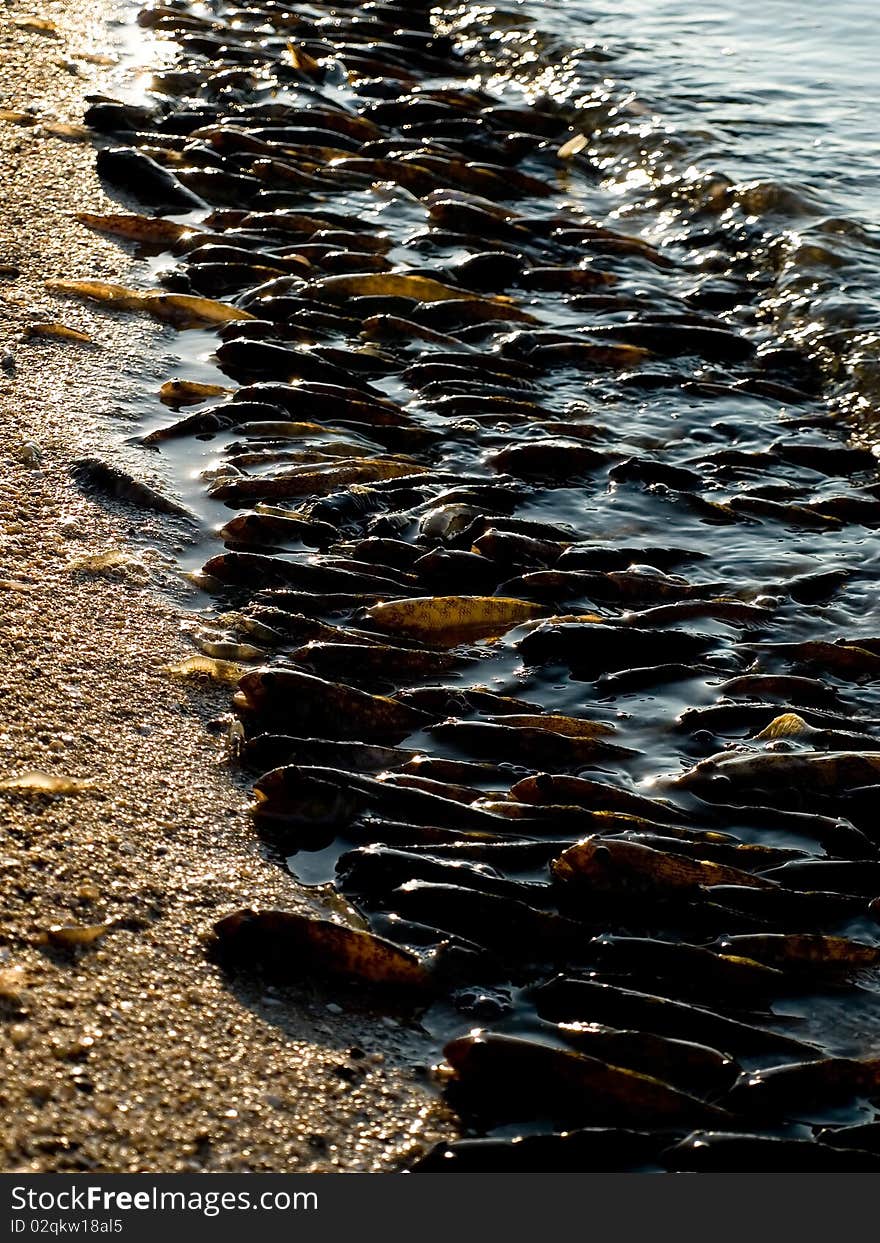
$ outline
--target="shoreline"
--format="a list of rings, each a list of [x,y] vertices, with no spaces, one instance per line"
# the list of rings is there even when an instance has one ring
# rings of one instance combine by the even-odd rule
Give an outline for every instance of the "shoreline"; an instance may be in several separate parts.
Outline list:
[[[32,770],[95,783],[81,793],[45,796],[1,792],[3,921],[0,927],[0,1033],[9,1069],[2,1088],[4,1172],[297,1171],[394,1169],[450,1127],[411,1068],[426,1058],[426,1039],[403,1022],[338,1012],[334,999],[315,990],[244,988],[237,992],[205,957],[202,938],[215,919],[247,901],[264,906],[296,904],[298,887],[262,851],[245,811],[245,781],[229,769],[204,724],[229,706],[223,689],[190,690],[164,675],[162,667],[193,654],[179,628],[192,604],[174,568],[175,523],[115,504],[103,507],[79,493],[68,472],[72,460],[94,454],[138,469],[141,458],[120,444],[127,432],[120,412],[160,361],[161,331],[140,317],[119,317],[47,296],[43,280],[76,275],[124,281],[132,264],[124,250],[76,225],[70,213],[112,204],[96,181],[93,146],[5,122],[0,125],[0,164],[6,175],[7,207],[0,229],[0,261],[21,271],[0,276],[0,470],[0,576],[4,607],[0,625],[4,654],[0,780]],[[57,23],[57,34],[8,25],[1,34],[3,105],[77,123],[102,68],[75,59],[107,7],[41,0],[27,14]],[[41,945],[49,926],[114,924],[94,946],[69,953]],[[28,323],[62,322],[93,337],[92,347],[63,340],[21,339]],[[123,554],[118,571],[90,573],[87,559],[111,550]]]
[[[183,249],[169,288],[257,298],[255,322],[225,335],[216,356],[224,376],[257,391],[233,393],[209,442],[173,454],[179,493],[208,457],[223,465],[202,515],[279,499],[332,498],[293,515],[308,551],[268,511],[230,536],[204,566],[215,602],[194,601],[178,572],[206,550],[169,521],[85,501],[70,483],[71,459],[87,451],[134,463],[119,437],[161,412],[147,395],[186,352],[169,331],[44,298],[45,276],[112,277],[142,286],[145,271],[64,224],[44,244],[46,210],[69,223],[67,203],[100,209],[89,145],[51,146],[78,133],[29,126],[9,139],[28,269],[12,281],[8,436],[8,562],[9,732],[0,741],[0,786],[9,815],[10,934],[2,982],[9,1039],[25,1072],[8,1090],[37,1132],[10,1138],[25,1168],[143,1169],[448,1170],[475,1160],[529,1161],[504,1125],[546,1123],[556,1160],[590,1164],[568,1129],[636,1126],[652,1142],[620,1163],[696,1170],[691,1128],[747,1115],[782,1057],[856,1059],[873,1024],[868,988],[824,999],[823,974],[841,953],[855,964],[880,958],[870,879],[880,850],[862,787],[875,778],[878,639],[869,632],[873,572],[864,547],[880,524],[876,458],[843,442],[812,358],[784,348],[760,316],[765,256],[730,227],[703,249],[706,207],[683,210],[684,236],[662,247],[606,226],[613,214],[578,115],[491,104],[462,84],[424,92],[390,54],[391,98],[327,116],[354,150],[253,137],[166,157],[183,185],[205,191],[214,255]],[[438,1048],[400,1012],[376,1021],[335,985],[276,989],[245,973],[221,977],[205,958],[205,933],[221,915],[252,906],[321,915],[334,886],[374,933],[398,939],[447,1003],[450,1098],[487,1142],[423,1150],[452,1125],[419,1073]],[[303,826],[330,830],[331,842],[300,890],[261,846],[244,808],[245,783],[204,727],[229,708],[229,689],[201,693],[167,680],[192,612],[223,620],[223,603],[236,605],[233,635],[262,625],[274,667],[240,683],[237,697],[244,761],[267,774],[257,791],[300,847]],[[219,934],[230,961],[270,964],[280,948],[277,922],[231,918]],[[322,42],[304,33],[302,50],[278,37],[239,54],[320,78]],[[350,49],[358,19],[334,15],[350,93],[372,99],[375,60]],[[663,1037],[691,1038],[709,1011],[711,1072],[678,1065]],[[74,783],[56,796],[3,790],[4,765],[11,776],[31,768]],[[674,1104],[680,1143],[668,1150],[665,1106],[630,1094],[632,1071],[653,1077]],[[21,340],[35,313],[84,329],[91,342]],[[620,993],[683,1004],[672,1033]],[[342,403],[363,442],[324,452]],[[289,448],[284,432],[307,409],[318,444]],[[461,70],[498,69],[493,44],[475,42]],[[93,946],[64,956],[56,923],[72,923]],[[360,772],[363,741],[401,744],[372,758],[378,778]],[[312,120],[310,100],[279,103],[284,121]],[[778,1117],[802,1125],[805,1102],[793,1088]],[[315,205],[295,223],[292,243],[274,209]],[[429,30],[426,79],[445,63]],[[805,1014],[771,1008],[793,994],[807,997]],[[401,56],[426,36],[394,29]],[[608,1098],[591,1076],[600,1069],[620,1086]],[[243,424],[239,393],[260,426]],[[329,780],[344,806],[324,804]],[[61,86],[48,115],[64,116]]]

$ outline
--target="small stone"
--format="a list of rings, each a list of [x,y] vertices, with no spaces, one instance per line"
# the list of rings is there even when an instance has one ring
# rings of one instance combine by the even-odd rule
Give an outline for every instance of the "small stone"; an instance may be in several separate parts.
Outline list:
[[[0,969],[0,1000],[8,1002],[20,1002],[27,986],[27,975],[25,969],[19,965]]]
[[[108,923],[88,926],[70,925],[63,926],[59,925],[47,929],[47,938],[50,944],[57,948],[72,948],[92,945],[103,937],[110,929],[112,925]]]

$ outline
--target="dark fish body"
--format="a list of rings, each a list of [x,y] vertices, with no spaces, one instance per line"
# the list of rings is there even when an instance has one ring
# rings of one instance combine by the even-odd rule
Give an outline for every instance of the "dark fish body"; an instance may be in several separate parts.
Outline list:
[[[586,980],[558,978],[536,989],[533,995],[539,1014],[555,1022],[566,1021],[596,1022],[615,1027],[639,1029],[676,1039],[690,1039],[738,1055],[762,1053],[775,1057],[800,1054],[805,1057],[818,1052],[809,1045],[786,1036],[724,1016],[706,1008],[656,996],[634,990]]]
[[[474,1096],[476,1107],[507,1120],[523,1116],[523,1111],[536,1110],[545,1117],[565,1118],[589,1113],[596,1121],[615,1126],[689,1126],[698,1118],[715,1119],[719,1125],[726,1116],[724,1111],[679,1091],[653,1077],[582,1054],[515,1037],[482,1033],[452,1041],[443,1052],[456,1074],[462,1092]],[[519,1091],[510,1093],[510,1083],[516,1081]]]
[[[664,1142],[643,1132],[596,1128],[551,1134],[528,1134],[510,1139],[466,1139],[440,1143],[410,1168],[415,1174],[470,1173],[566,1173],[633,1172],[656,1167],[657,1150]]]
[[[880,1171],[880,1157],[871,1152],[839,1149],[810,1140],[721,1132],[697,1132],[670,1148],[661,1157],[662,1164],[670,1171],[709,1173],[803,1174],[808,1173],[864,1173]]]
[[[85,490],[97,492],[141,509],[187,518],[192,522],[192,515],[189,510],[150,486],[136,479],[121,469],[96,458],[85,458],[72,463],[71,472],[79,485]]]
[[[205,207],[205,202],[201,197],[181,183],[177,177],[141,151],[123,147],[101,149],[97,155],[97,169],[99,176],[159,209],[170,212]]]
[[[710,640],[704,636],[676,631],[652,631],[590,623],[568,622],[559,623],[547,622],[535,628],[518,643],[524,660],[529,664],[563,664],[578,672],[597,674],[613,670],[626,669],[631,665],[634,651],[649,650],[658,663],[688,661],[699,655],[709,646]]]
[[[245,712],[252,713],[261,721],[275,722],[309,736],[334,736],[361,741],[402,738],[416,730],[426,721],[424,714],[396,702],[294,670],[269,669],[246,674],[240,682],[236,701]]]

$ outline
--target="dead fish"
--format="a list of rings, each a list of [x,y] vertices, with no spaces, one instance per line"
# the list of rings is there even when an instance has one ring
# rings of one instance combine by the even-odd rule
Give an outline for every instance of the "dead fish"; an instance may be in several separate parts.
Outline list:
[[[148,202],[159,211],[168,213],[206,207],[205,200],[181,183],[175,175],[142,152],[126,147],[98,149],[96,166],[99,177],[132,193],[142,201]]]
[[[601,973],[622,976],[631,985],[642,979],[664,992],[668,986],[677,997],[682,995],[697,1000],[714,999],[726,1006],[737,1000],[742,1004],[761,1004],[788,991],[785,973],[777,968],[749,958],[744,949],[740,954],[725,942],[723,951],[699,946],[644,937],[604,934],[590,941],[589,956]]]
[[[856,523],[874,528],[880,521],[880,501],[873,498],[844,495],[826,498],[807,506],[816,512],[845,523]]]
[[[613,759],[622,759],[635,754],[630,750],[597,738],[572,737],[550,730],[451,719],[428,727],[430,733],[445,744],[449,744],[469,754],[489,759],[544,766],[550,765],[568,767],[576,765],[599,766]]]
[[[422,340],[431,343],[451,346],[459,344],[456,338],[416,323],[401,316],[386,313],[369,316],[362,321],[360,337],[369,341],[384,341],[389,342]]]
[[[877,459],[873,453],[866,449],[853,448],[828,442],[820,444],[804,443],[794,440],[781,440],[773,443],[771,447],[774,452],[785,461],[830,475],[848,475],[863,471],[877,472]]]
[[[534,363],[545,368],[576,368],[580,370],[613,369],[622,370],[638,366],[652,357],[651,352],[640,347],[626,344],[603,344],[598,341],[562,341],[536,345],[530,356]]]
[[[255,784],[253,814],[262,821],[277,821],[293,827],[331,827],[335,830],[341,830],[357,818],[367,807],[367,800],[351,788],[339,788],[330,783],[316,778],[293,765],[280,769],[275,769],[263,775]]]
[[[94,344],[94,339],[86,333],[76,330],[58,322],[29,323],[25,328],[24,335],[30,339],[41,339],[67,341],[77,344]]]
[[[288,804],[296,807],[301,779],[306,778],[318,780],[343,790],[351,790],[374,814],[416,821],[420,819],[426,824],[458,827],[463,830],[493,834],[500,826],[494,817],[478,807],[471,807],[416,787],[408,787],[377,780],[364,773],[348,773],[338,769],[310,766],[297,769],[280,768],[262,776],[256,787],[271,805],[265,810],[283,815]]]
[[[353,555],[364,561],[383,566],[404,570],[408,570],[420,555],[420,549],[402,540],[372,536],[357,542],[352,549]]]
[[[692,1040],[733,1054],[808,1057],[818,1055],[818,1050],[791,1037],[729,1018],[706,1008],[600,982],[558,976],[549,982],[530,989],[529,994],[541,1016],[555,1022],[594,1022],[618,1028],[642,1030],[677,1039]]]
[[[732,834],[660,824],[612,813],[587,813],[592,819],[591,832],[611,832],[610,824],[617,823],[619,827],[613,835],[620,840],[648,846],[659,850],[734,866],[750,872],[760,872],[788,861],[807,858],[809,852],[794,848],[741,842]],[[603,820],[610,822],[607,828],[602,825]]]
[[[858,731],[822,729],[810,725],[798,713],[783,713],[772,720],[767,726],[754,736],[753,741],[769,742],[782,738],[795,739],[816,750],[849,751],[873,751],[880,750],[880,739],[872,735]]]
[[[658,1148],[666,1141],[641,1132],[597,1127],[552,1134],[528,1134],[505,1138],[465,1139],[439,1143],[427,1154],[410,1167],[410,1173],[562,1173],[635,1171],[654,1166]]]
[[[133,213],[103,213],[79,212],[74,214],[74,218],[80,223],[93,230],[124,238],[144,244],[168,247],[179,241],[189,230],[189,226],[155,217],[145,216]]]
[[[539,729],[573,738],[593,738],[610,736],[617,731],[614,726],[604,722],[551,713],[535,714],[507,713],[498,721],[489,720],[489,724],[501,724],[514,728]]]
[[[71,472],[78,484],[85,490],[95,491],[138,508],[186,518],[194,522],[193,516],[186,507],[165,496],[152,487],[137,480],[121,469],[95,458],[84,458],[73,462]]]
[[[717,671],[708,666],[677,663],[668,663],[655,666],[627,669],[615,673],[603,674],[596,679],[597,690],[603,698],[627,694],[670,683],[687,681],[708,677]]]
[[[839,1127],[829,1127],[819,1132],[818,1139],[822,1142],[836,1148],[852,1148],[877,1154],[880,1150],[880,1126],[876,1123],[866,1123],[849,1126]]]
[[[841,972],[849,972],[873,967],[880,963],[880,947],[854,941],[844,937],[802,933],[798,934],[757,933],[724,937],[714,944],[721,953],[740,955],[784,969]]]
[[[484,595],[493,591],[503,576],[502,570],[487,558],[475,553],[461,550],[433,549],[414,562],[412,571],[424,586],[438,593],[451,590],[468,591]]]
[[[799,603],[814,603],[825,600],[845,585],[851,577],[851,572],[847,570],[833,570],[811,574],[799,575],[777,585],[770,585],[767,589],[767,594],[786,594]]]
[[[526,634],[517,645],[527,665],[564,664],[580,675],[589,676],[630,668],[634,651],[649,651],[658,664],[688,662],[715,642],[707,636],[677,630],[657,631],[612,626],[599,623],[557,622],[552,620],[543,623]]]
[[[677,1172],[781,1174],[876,1172],[880,1167],[880,1156],[863,1151],[838,1149],[812,1140],[748,1134],[738,1132],[697,1131],[666,1150],[661,1159],[666,1169]]]
[[[258,967],[297,980],[314,973],[337,975],[373,986],[384,986],[425,993],[431,988],[431,977],[427,966],[417,955],[367,932],[314,916],[276,910],[255,911],[246,909],[225,917],[216,924],[214,929],[218,950],[224,959],[239,964]]]
[[[672,357],[696,356],[712,362],[740,362],[750,360],[757,350],[753,341],[739,334],[723,328],[667,323],[635,322],[602,326],[591,329],[593,335],[627,342],[632,345],[643,346],[652,352]]]
[[[552,1025],[541,1023],[537,1033],[546,1033],[547,1042],[562,1041],[576,1050],[617,1066],[625,1067],[663,1080],[672,1086],[699,1097],[715,1097],[735,1082],[739,1069],[736,1062],[725,1053],[691,1041],[675,1040],[643,1032],[614,1029],[597,1024],[571,1023]]]
[[[442,859],[463,860],[484,864],[491,868],[503,869],[511,873],[543,873],[549,861],[568,844],[563,840],[510,839],[483,841],[471,838],[463,841],[423,845],[413,844],[406,849],[417,854],[427,853]]]
[[[790,503],[783,503],[749,494],[732,497],[728,503],[729,511],[734,515],[752,515],[780,522],[788,526],[810,530],[838,530],[842,525],[840,520],[829,515],[822,514],[801,505]]]
[[[474,520],[473,524],[461,536],[471,544],[490,529],[518,534],[539,539],[552,540],[569,543],[573,543],[583,538],[582,533],[569,525],[549,522],[542,520],[491,515],[490,517],[481,512]]]
[[[298,590],[355,592],[401,592],[401,584],[393,579],[378,575],[354,573],[316,562],[291,561],[279,556],[250,552],[227,552],[210,558],[203,568],[203,573],[221,583],[240,586],[275,587],[289,587]]]
[[[556,882],[564,886],[572,885],[585,890],[639,892],[659,896],[680,894],[701,885],[733,884],[766,888],[774,886],[774,881],[736,868],[702,859],[693,859],[652,848],[645,845],[597,836],[592,836],[569,848],[550,867]]]
[[[476,802],[475,806],[510,821],[515,821],[521,830],[532,835],[548,832],[566,833],[571,836],[588,832],[617,834],[626,830],[631,823],[639,823],[632,818],[613,813],[588,811],[575,806],[557,805],[543,805],[537,806],[517,802],[500,794],[483,793]]]
[[[691,791],[710,802],[733,802],[747,793],[751,796],[757,793],[783,806],[800,806],[804,796],[815,795],[836,796],[861,785],[872,784],[880,770],[880,757],[870,753],[840,751],[832,753],[818,752],[749,754],[728,756],[723,754],[703,761],[670,782],[673,787]]]
[[[734,803],[720,805],[700,804],[699,815],[705,814],[731,827],[745,826],[774,831],[787,831],[818,843],[826,851],[849,858],[867,858],[877,854],[877,846],[846,818],[820,815],[810,812],[755,805],[744,806]]]
[[[580,777],[561,774],[540,773],[517,782],[510,790],[509,797],[517,801],[533,804],[570,804],[590,810],[618,812],[645,818],[655,823],[662,823],[665,817],[675,823],[686,821],[687,815],[668,802],[649,799],[622,788]]]
[[[876,859],[856,860],[808,859],[789,862],[767,870],[763,875],[768,879],[790,889],[830,891],[850,895],[860,895],[873,898],[880,893],[880,863]]]
[[[371,642],[371,635],[351,628],[344,629],[320,621],[313,617],[264,604],[259,603],[249,607],[247,613],[236,613],[231,615],[237,629],[264,644],[270,646],[299,646],[313,640],[364,643]]]
[[[676,1089],[656,1078],[579,1053],[516,1037],[487,1032],[476,1032],[446,1044],[443,1052],[459,1083],[480,1109],[507,1120],[539,1112],[540,1116],[573,1119],[589,1117],[591,1121],[620,1125],[667,1127],[689,1125],[698,1117],[722,1119],[726,1113]],[[515,1093],[510,1091],[511,1083],[518,1085]]]
[[[722,702],[702,708],[686,709],[678,719],[677,726],[688,731],[706,730],[714,734],[725,734],[751,730],[758,732],[771,726],[774,720],[791,717],[803,721],[805,725],[821,730],[847,729],[852,723],[851,719],[842,715],[816,709],[801,707],[799,714],[780,714],[776,704]]]
[[[365,295],[399,296],[412,298],[421,303],[461,298],[461,290],[425,276],[390,272],[378,273],[365,273],[326,277],[308,284],[306,295],[334,301]]]
[[[615,543],[589,543],[573,540],[561,555],[557,563],[558,569],[585,570],[597,572],[620,571],[629,569],[633,564],[653,566],[664,573],[682,564],[688,564],[702,559],[703,555],[696,550],[675,546],[631,545]]]
[[[859,898],[826,891],[785,889],[770,890],[732,885],[719,885],[706,888],[704,894],[707,900],[729,912],[731,916],[735,913],[751,921],[751,928],[757,923],[767,928],[799,929],[806,925],[813,927],[838,925],[859,918],[865,914],[865,901]]]
[[[672,624],[696,618],[703,618],[745,628],[755,628],[766,624],[773,616],[771,609],[730,599],[693,599],[625,613],[624,620],[627,624],[643,627]]]
[[[528,566],[550,567],[557,561],[567,545],[562,543],[538,539],[490,527],[486,532],[474,541],[473,546],[478,553],[496,564],[510,568]]]
[[[613,273],[594,267],[583,267],[577,268],[533,266],[525,268],[518,274],[515,283],[522,288],[529,291],[553,292],[586,291],[607,288],[617,283],[618,279]]]
[[[247,673],[241,680],[234,701],[239,710],[270,720],[303,733],[362,741],[403,738],[431,720],[425,714],[393,700],[368,694],[354,688],[290,669],[267,668]]]
[[[731,698],[742,697],[752,701],[764,699],[777,699],[787,704],[791,703],[821,707],[832,707],[836,705],[837,691],[816,679],[792,675],[746,674],[722,682],[718,689]]]
[[[365,616],[371,626],[386,632],[401,634],[443,646],[453,646],[462,642],[500,635],[528,620],[541,616],[544,610],[530,602],[493,596],[435,596],[383,603],[368,609]]]
[[[354,643],[339,644],[330,642],[313,641],[291,652],[290,659],[319,675],[332,678],[345,678],[356,684],[377,683],[397,684],[402,680],[433,677],[440,673],[472,663],[472,659],[463,656],[377,644],[368,646]]]
[[[541,909],[519,899],[482,892],[458,885],[410,879],[389,894],[386,904],[404,916],[465,938],[496,953],[505,961],[543,963],[582,949],[587,939],[585,925]]]
[[[226,395],[230,390],[219,385],[202,383],[177,379],[168,381],[162,385],[159,394],[159,398],[162,403],[174,409],[201,403],[211,398]]]
[[[264,589],[255,593],[254,601],[257,608],[269,607],[274,613],[286,612],[293,616],[304,616],[308,619],[328,617],[348,616],[355,610],[369,607],[387,593],[366,592],[354,593],[334,592],[320,593],[274,589]],[[361,641],[368,642],[369,636],[364,632]]]
[[[260,773],[290,765],[321,766],[356,771],[371,771],[388,770],[403,766],[417,758],[417,752],[391,747],[357,742],[295,737],[289,735],[261,734],[243,742],[240,759],[245,767]]]
[[[463,716],[471,713],[488,714],[499,716],[540,711],[540,705],[527,701],[489,691],[482,687],[457,688],[453,686],[433,686],[404,689],[395,693],[393,698],[432,715],[436,718],[458,714]]]
[[[252,319],[247,311],[217,300],[180,293],[167,293],[161,290],[142,291],[111,283],[93,280],[50,280],[45,283],[49,292],[96,302],[121,310],[143,311],[180,329],[214,327],[235,321]]]
[[[448,782],[480,782],[506,784],[512,774],[523,771],[511,765],[501,765],[439,758],[428,755],[418,754],[404,766],[404,771],[430,779]]]
[[[383,773],[378,778],[384,783],[408,788],[417,789],[465,804],[470,805],[482,797],[482,792],[468,787],[434,779],[415,773]]]
[[[743,1073],[724,1100],[734,1111],[757,1116],[807,1116],[824,1107],[845,1104],[855,1098],[875,1095],[880,1085],[880,1059],[822,1058],[814,1061],[795,1063]]]
[[[257,402],[279,407],[293,418],[334,421],[343,419],[364,423],[383,425],[406,425],[410,421],[400,406],[386,398],[346,386],[311,381],[298,384],[261,381],[241,387],[232,398],[232,405],[250,407],[251,403]],[[242,421],[251,415],[242,413]]]
[[[468,530],[481,515],[478,506],[464,502],[454,502],[433,507],[423,514],[419,522],[419,533],[421,537],[431,540],[437,540],[447,543],[463,532]]]
[[[294,466],[273,475],[259,475],[221,480],[210,488],[209,495],[213,499],[235,504],[250,504],[262,500],[277,500],[329,496],[341,487],[407,477],[423,472],[428,468],[382,459],[353,459],[349,461],[338,459],[323,466]],[[315,511],[315,517],[322,521],[327,521],[327,510]]]
[[[401,885],[415,880],[450,886],[458,886],[498,897],[527,902],[541,899],[541,885],[512,880],[502,876],[493,868],[485,864],[465,859],[436,857],[424,852],[419,854],[404,849],[378,845],[372,845],[343,853],[337,862],[336,873],[338,886],[348,895],[362,895],[372,904],[385,905],[391,893]]]
[[[680,600],[691,595],[694,590],[684,580],[666,577],[659,572],[651,574],[622,571],[600,573],[557,569],[534,571],[502,583],[498,590],[518,594],[535,600],[558,601],[585,599],[602,603],[614,603],[629,601],[649,604],[655,601]],[[678,619],[676,612],[667,610],[666,615],[648,613],[648,620],[656,624]],[[755,620],[755,613],[745,605],[740,607],[750,620]],[[626,621],[640,621],[642,614],[626,616]],[[759,616],[769,616],[763,610]]]
[[[309,518],[259,513],[246,513],[237,516],[225,524],[219,531],[220,538],[227,543],[265,547],[282,547],[300,543],[317,548],[326,547],[338,540],[338,531],[328,524]]]
[[[811,640],[798,643],[763,643],[758,650],[770,657],[779,656],[795,664],[815,667],[842,679],[855,681],[880,677],[880,656],[855,644],[837,644],[819,640]]]
[[[524,480],[540,480],[545,479],[569,481],[578,476],[594,472],[609,464],[609,454],[591,448],[579,441],[546,438],[525,443],[519,443],[493,453],[486,461],[494,469]]]
[[[690,469],[643,457],[630,457],[614,465],[609,472],[609,478],[617,482],[637,482],[645,484],[662,484],[680,490],[697,490],[704,486],[702,476]]]
[[[290,346],[260,339],[255,336],[235,336],[218,346],[214,354],[217,364],[224,373],[247,387],[257,382],[279,382],[287,384],[297,380],[363,389],[366,395],[370,394],[371,386],[352,373],[346,373],[338,365],[323,358],[319,354],[305,347]],[[261,309],[258,304],[251,303],[257,310]]]

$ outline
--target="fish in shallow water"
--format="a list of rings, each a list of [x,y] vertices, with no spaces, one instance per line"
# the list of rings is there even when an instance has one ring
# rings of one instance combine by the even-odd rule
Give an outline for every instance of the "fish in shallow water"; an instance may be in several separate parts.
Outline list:
[[[236,706],[245,713],[252,714],[262,722],[272,722],[305,735],[328,736],[361,741],[402,739],[431,720],[425,714],[388,698],[368,694],[355,688],[290,669],[267,668],[249,672],[241,679],[235,698]]]
[[[370,985],[426,992],[431,988],[429,967],[417,955],[370,933],[316,916],[276,910],[241,910],[220,920],[214,927],[217,948],[224,961],[257,967],[287,979],[298,980],[316,973],[340,976]]]

